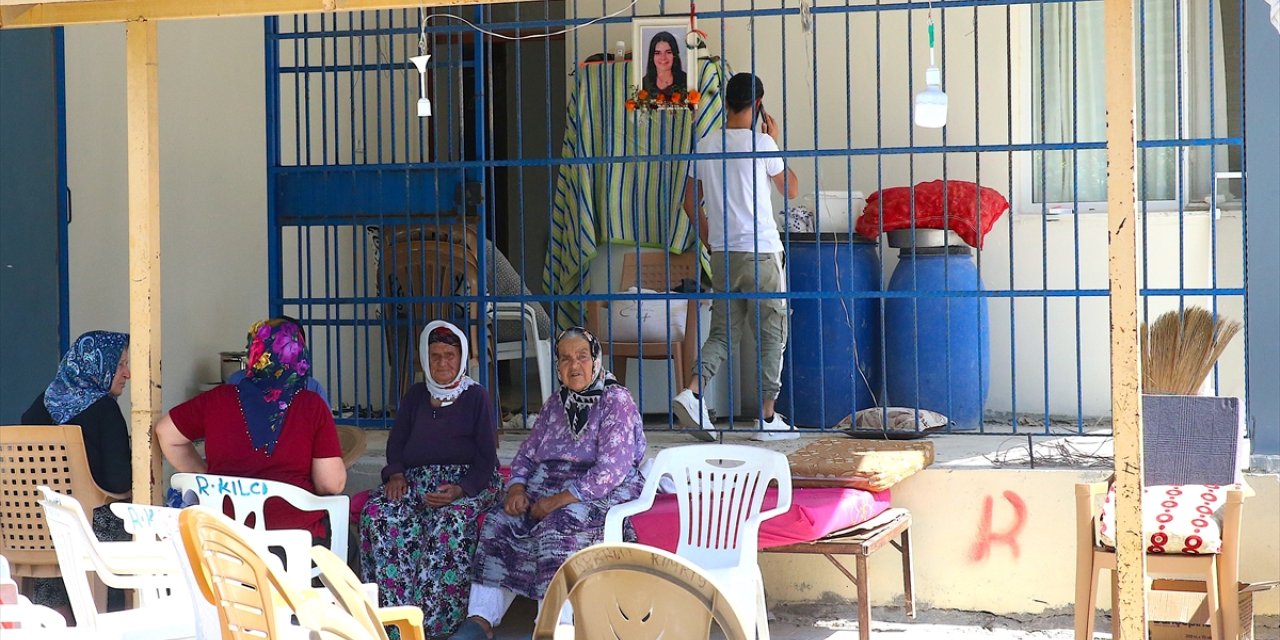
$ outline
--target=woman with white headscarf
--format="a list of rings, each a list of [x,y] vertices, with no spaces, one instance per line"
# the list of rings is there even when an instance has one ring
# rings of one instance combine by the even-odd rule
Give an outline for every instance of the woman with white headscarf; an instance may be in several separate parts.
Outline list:
[[[465,374],[469,353],[467,337],[455,325],[437,320],[424,328],[419,341],[420,361],[426,364],[426,382],[412,385],[401,401],[387,444],[387,464],[382,471],[383,486],[372,493],[362,512],[360,526],[361,566],[365,581],[377,583],[381,606],[417,605],[425,612],[424,628],[428,636],[448,635],[462,620],[471,579],[471,562],[477,539],[479,515],[495,503],[500,486],[496,447],[496,429],[490,399],[485,389]]]

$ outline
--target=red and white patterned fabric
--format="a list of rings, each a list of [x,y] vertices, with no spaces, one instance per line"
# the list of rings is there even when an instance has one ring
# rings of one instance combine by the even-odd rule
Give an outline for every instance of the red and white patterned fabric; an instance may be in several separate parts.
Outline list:
[[[1147,553],[1217,554],[1222,549],[1222,508],[1226,501],[1226,493],[1235,486],[1206,485],[1160,485],[1144,487],[1143,499],[1143,533]],[[1104,501],[1099,519],[1098,538],[1107,547],[1115,547],[1115,514],[1116,488],[1112,484]]]

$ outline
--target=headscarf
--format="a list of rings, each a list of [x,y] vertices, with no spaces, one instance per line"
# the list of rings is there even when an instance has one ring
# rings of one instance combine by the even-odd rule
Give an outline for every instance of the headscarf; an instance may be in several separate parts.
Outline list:
[[[124,333],[101,331],[90,331],[78,337],[61,361],[54,379],[45,390],[44,405],[56,423],[63,424],[109,393],[121,358],[129,343],[129,335]]]
[[[583,327],[572,327],[563,331],[557,339],[557,343],[573,338],[580,338],[587,341],[593,361],[592,380],[582,391],[574,391],[562,383],[559,395],[567,416],[572,435],[576,438],[586,426],[590,410],[603,396],[608,386],[621,385],[611,372],[604,370],[602,360],[602,347],[594,335]]]
[[[419,358],[425,374],[426,384],[432,397],[446,404],[454,401],[475,382],[466,373],[469,356],[469,343],[464,333],[457,327],[449,322],[437,320],[428,324],[421,333],[419,343]],[[457,347],[460,351],[459,369],[447,384],[439,384],[430,375],[429,344],[442,343]]]
[[[245,378],[236,384],[241,407],[245,418],[253,448],[272,455],[281,433],[285,415],[296,394],[305,387],[310,370],[310,355],[305,343],[301,327],[297,322],[280,317],[255,323],[248,332],[248,358]]]

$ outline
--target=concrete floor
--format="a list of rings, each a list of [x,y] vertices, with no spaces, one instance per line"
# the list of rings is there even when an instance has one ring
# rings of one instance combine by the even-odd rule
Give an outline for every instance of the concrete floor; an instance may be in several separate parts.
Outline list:
[[[967,640],[972,639],[995,640],[1074,640],[1072,616],[1068,613],[1022,619],[979,612],[928,610],[919,611],[916,620],[907,619],[900,608],[872,608],[872,638],[899,640]],[[858,640],[856,616],[850,603],[820,602],[773,607],[770,628],[771,637],[781,640]],[[501,625],[495,631],[495,640],[522,640],[531,636],[535,611],[532,601],[518,599]],[[1109,629],[1109,619],[1099,619],[1099,628]],[[713,638],[721,638],[719,634],[713,633]],[[1100,637],[1111,637],[1108,632]]]

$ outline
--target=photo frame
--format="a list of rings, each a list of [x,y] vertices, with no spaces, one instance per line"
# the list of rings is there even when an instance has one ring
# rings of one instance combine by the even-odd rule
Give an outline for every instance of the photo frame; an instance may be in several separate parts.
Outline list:
[[[632,86],[637,90],[645,90],[652,94],[657,92],[669,98],[673,92],[685,95],[698,87],[697,49],[687,47],[690,29],[689,19],[685,17],[662,17],[658,18],[637,18],[632,21]],[[665,70],[659,67],[663,62],[662,51],[670,47],[673,40],[676,46],[671,58],[670,72],[673,77],[663,78]],[[655,62],[655,52],[659,56]]]

